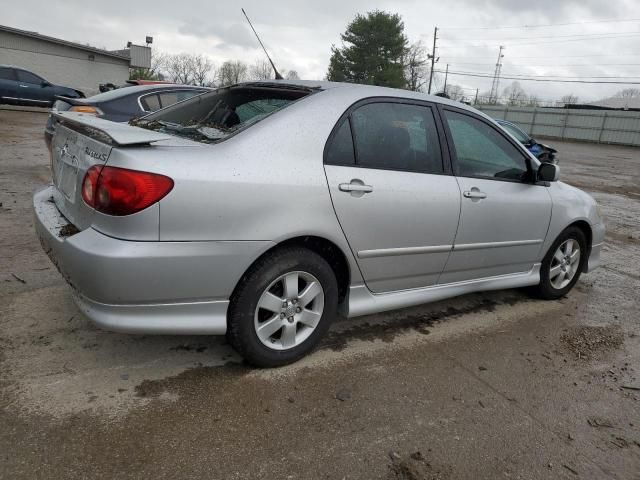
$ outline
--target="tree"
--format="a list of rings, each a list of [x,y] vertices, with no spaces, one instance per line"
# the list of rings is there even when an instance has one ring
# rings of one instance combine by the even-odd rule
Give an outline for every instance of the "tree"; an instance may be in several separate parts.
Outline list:
[[[167,59],[167,63],[165,67],[169,78],[173,83],[186,84],[192,84],[194,80],[194,76],[192,60],[190,55],[186,53],[179,53],[181,54],[168,55]]]
[[[300,78],[297,71],[295,70],[289,70],[289,71],[285,73],[284,77],[288,80],[299,80]]]
[[[404,24],[399,15],[376,10],[363,15],[359,14],[349,24],[346,30],[341,36],[342,46],[338,48],[333,46],[327,77],[328,80],[368,84],[401,88],[406,87],[406,81],[404,75],[404,61],[407,51],[408,40],[404,33]]]
[[[565,105],[569,105],[576,104],[578,101],[578,96],[572,94],[568,94],[561,97],[561,103]]]
[[[275,77],[275,73],[269,61],[265,60],[257,60],[249,69],[249,78],[253,80],[263,80],[272,79]]]
[[[640,89],[636,88],[629,88],[621,90],[614,95],[615,98],[635,98],[640,97]]]
[[[212,61],[205,55],[200,54],[198,55],[192,55],[190,59],[193,78],[193,82],[197,85],[204,86],[208,86],[212,84],[211,72],[215,70],[215,67]]]
[[[404,65],[406,84],[406,88],[412,91],[421,91],[427,82],[429,70],[427,68],[427,52],[421,41],[419,41],[409,46],[404,61]]]
[[[242,82],[247,79],[248,67],[244,62],[236,60],[237,61],[225,61],[219,69],[218,72],[218,81],[220,86],[226,86]]]
[[[535,95],[531,94],[533,95],[530,95],[528,100],[527,102],[527,106],[534,107],[538,107],[540,104],[539,98]]]
[[[453,84],[449,84],[447,87],[445,94],[446,93],[450,99],[457,101],[462,101],[464,98],[464,89],[459,85]]]
[[[503,92],[503,96],[507,98],[507,105],[514,106],[522,105],[526,102],[527,98],[527,94],[521,86],[519,82],[513,81],[509,86],[505,88]]]

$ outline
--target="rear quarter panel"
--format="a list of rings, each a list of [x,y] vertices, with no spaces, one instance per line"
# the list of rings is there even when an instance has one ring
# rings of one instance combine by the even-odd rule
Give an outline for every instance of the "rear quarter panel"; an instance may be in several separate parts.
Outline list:
[[[326,140],[335,123],[347,107],[359,98],[357,92],[335,90],[316,93],[294,104],[221,143],[174,153],[171,157],[154,162],[153,169],[174,179],[175,186],[172,192],[160,202],[160,240],[167,241],[244,240],[248,241],[267,240],[277,243],[297,236],[314,235],[328,239],[338,245],[350,260],[353,280],[359,279],[359,273],[334,212],[323,167],[323,151]]]

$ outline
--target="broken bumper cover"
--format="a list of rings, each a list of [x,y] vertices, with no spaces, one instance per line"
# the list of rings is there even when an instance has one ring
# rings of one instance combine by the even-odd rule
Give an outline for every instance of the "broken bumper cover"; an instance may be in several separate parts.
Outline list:
[[[109,330],[132,333],[181,334],[222,334],[226,333],[228,300],[238,280],[253,261],[274,244],[266,241],[194,242],[138,242],[112,238],[90,228],[68,236],[61,234],[61,230],[73,231],[52,200],[53,187],[48,187],[34,194],[35,228],[43,248],[65,279],[74,289],[74,300],[83,313],[97,325]]]

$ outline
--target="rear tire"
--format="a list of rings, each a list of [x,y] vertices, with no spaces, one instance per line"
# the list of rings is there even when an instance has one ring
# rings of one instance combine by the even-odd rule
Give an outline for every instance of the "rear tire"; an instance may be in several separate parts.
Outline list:
[[[310,250],[300,247],[284,247],[269,253],[257,261],[242,278],[232,296],[228,316],[227,338],[231,344],[249,364],[259,367],[275,367],[285,365],[296,361],[309,353],[327,331],[337,312],[338,296],[337,280],[331,267],[322,257]]]
[[[540,274],[540,284],[532,289],[535,295],[544,299],[558,299],[567,294],[577,282],[580,276],[587,258],[587,242],[585,234],[580,228],[572,226],[564,230],[553,243],[542,262]]]

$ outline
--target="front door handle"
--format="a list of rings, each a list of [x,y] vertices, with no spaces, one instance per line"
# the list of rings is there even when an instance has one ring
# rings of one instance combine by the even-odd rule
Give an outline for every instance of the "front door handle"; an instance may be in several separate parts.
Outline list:
[[[486,193],[480,191],[477,187],[473,187],[469,190],[463,192],[463,196],[466,198],[475,199],[483,199],[487,197]]]

